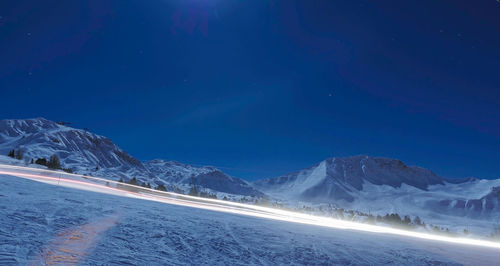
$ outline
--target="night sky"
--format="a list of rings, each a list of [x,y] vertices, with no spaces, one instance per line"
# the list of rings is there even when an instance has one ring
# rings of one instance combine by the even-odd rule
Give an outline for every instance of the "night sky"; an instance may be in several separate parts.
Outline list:
[[[309,166],[328,157],[364,154],[397,158],[409,164],[429,168],[446,177],[465,177],[500,178],[500,3],[494,0],[462,1],[358,1],[354,0],[296,1],[219,0],[105,1],[15,1],[0,2],[0,119],[44,117],[51,120],[72,122],[72,126],[106,136],[137,158],[143,160],[161,158],[199,165],[213,165],[233,175],[249,180],[280,175]]]

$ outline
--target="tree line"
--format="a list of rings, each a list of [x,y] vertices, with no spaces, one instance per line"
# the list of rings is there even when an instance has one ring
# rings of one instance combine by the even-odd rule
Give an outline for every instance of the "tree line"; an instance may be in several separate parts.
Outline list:
[[[23,158],[23,153],[22,149],[18,149],[17,151],[13,149],[14,150],[10,150],[8,154],[9,157],[14,158],[20,160],[24,159]]]

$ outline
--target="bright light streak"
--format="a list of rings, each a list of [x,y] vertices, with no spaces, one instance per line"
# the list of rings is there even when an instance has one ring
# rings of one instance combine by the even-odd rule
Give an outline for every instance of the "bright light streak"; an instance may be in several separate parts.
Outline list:
[[[0,164],[0,174],[9,175],[61,186],[115,195],[135,198],[183,206],[256,217],[289,222],[334,228],[395,235],[465,245],[469,245],[500,249],[500,243],[476,239],[452,237],[404,230],[381,226],[372,225],[300,213],[253,205],[239,203],[213,199],[209,199],[191,196],[169,192],[165,192],[117,182],[101,178],[71,174],[46,170]],[[133,190],[128,191],[119,187]],[[110,187],[111,184],[116,187]],[[81,180],[73,180],[77,178]]]

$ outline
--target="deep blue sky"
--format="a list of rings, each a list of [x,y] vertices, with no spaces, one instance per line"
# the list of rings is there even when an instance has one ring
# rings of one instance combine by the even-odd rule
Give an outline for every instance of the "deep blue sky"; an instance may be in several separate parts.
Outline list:
[[[500,179],[500,3],[494,0],[464,1],[355,1],[311,1],[203,0],[123,1],[20,1],[0,2],[0,60],[1,118],[24,118],[41,117],[72,122],[75,127],[84,128],[109,137],[134,156],[142,160],[161,158],[189,163],[214,165],[233,175],[248,179],[276,176],[309,166],[327,157],[363,154],[398,158],[410,164],[429,168],[446,177],[474,176]]]

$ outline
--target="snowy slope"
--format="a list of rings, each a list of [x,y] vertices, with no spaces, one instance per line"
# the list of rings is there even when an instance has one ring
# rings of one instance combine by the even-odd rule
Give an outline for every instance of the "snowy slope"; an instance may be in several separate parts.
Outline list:
[[[480,248],[376,234],[326,228],[261,219],[132,199],[63,188],[7,176],[0,176],[0,261],[2,265],[50,264],[55,263],[63,264],[76,263],[83,265],[288,265],[459,265],[495,265],[500,259],[498,250]]]
[[[188,190],[191,184],[197,185],[199,189],[208,189],[212,191],[247,196],[259,196],[264,195],[242,180],[228,175],[212,167],[196,167],[184,164],[159,160],[143,163],[130,155],[115,144],[108,138],[94,134],[90,132],[61,125],[43,118],[12,120],[0,120],[0,156],[0,161],[7,163],[21,164],[27,164],[33,159],[43,158],[47,159],[55,153],[61,160],[62,167],[71,169],[76,173],[103,177],[115,180],[122,178],[126,181],[135,177],[141,182],[148,182],[154,185],[163,184],[170,188]],[[6,156],[11,149],[23,150],[24,156],[22,161],[12,160]]]
[[[232,194],[254,196],[263,196],[263,194],[255,189],[246,182],[240,179],[232,177],[213,167],[208,166],[202,167],[198,167],[173,161],[166,161],[158,159],[150,161],[144,163],[145,167],[156,177],[166,183],[170,184],[174,184],[181,188],[187,188],[194,185],[198,187],[208,188],[212,190]]]
[[[500,217],[500,180],[484,180],[471,178],[462,180],[450,180],[442,178],[429,170],[418,167],[408,166],[398,160],[385,158],[375,158],[367,156],[357,156],[345,158],[331,158],[321,162],[313,167],[275,178],[260,180],[253,183],[256,188],[276,198],[291,201],[299,201],[317,203],[334,203],[341,207],[381,215],[395,211],[401,215],[419,216],[437,223],[451,219],[449,216],[463,217],[473,219],[480,219],[493,221]],[[455,224],[468,224],[464,221]]]

